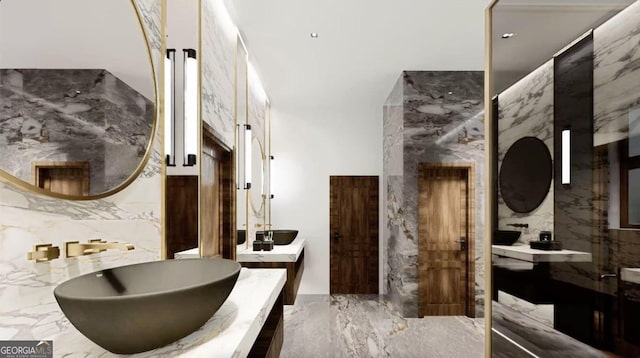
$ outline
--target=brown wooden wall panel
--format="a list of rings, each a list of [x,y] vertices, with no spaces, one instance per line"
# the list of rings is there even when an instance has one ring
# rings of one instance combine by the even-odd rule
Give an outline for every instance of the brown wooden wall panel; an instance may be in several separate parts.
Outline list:
[[[166,242],[167,258],[172,259],[175,253],[192,248],[198,247],[198,180],[197,176],[167,176],[166,181]]]
[[[215,136],[212,129],[207,123],[203,123],[203,145],[201,179],[201,205],[202,209],[201,222],[201,233],[202,251],[204,257],[220,257],[236,260],[236,203],[236,194],[234,153],[231,149],[224,146]]]
[[[330,176],[330,293],[335,294],[339,293],[350,294],[375,294],[379,292],[378,272],[379,260],[379,178],[375,176]]]
[[[200,185],[201,187],[201,235],[200,244],[202,256],[210,258],[222,256],[222,244],[221,209],[222,205],[221,196],[221,152],[215,144],[214,140],[205,135],[203,138],[202,147]]]

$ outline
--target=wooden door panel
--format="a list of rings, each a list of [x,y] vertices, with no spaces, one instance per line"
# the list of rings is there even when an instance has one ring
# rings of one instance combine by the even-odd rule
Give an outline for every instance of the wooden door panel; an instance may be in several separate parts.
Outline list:
[[[331,176],[330,181],[330,293],[378,293],[378,177],[343,177]],[[340,238],[334,238],[337,232]]]
[[[473,305],[473,295],[470,288],[474,288],[472,265],[473,255],[470,251],[473,239],[471,229],[471,191],[470,181],[472,170],[465,167],[442,165],[421,165],[419,180],[419,209],[418,213],[419,251],[418,266],[419,288],[419,315],[472,315]],[[459,240],[467,240],[463,245]]]
[[[90,183],[89,162],[33,162],[33,171],[35,184],[42,189],[61,194],[76,196],[88,196]]]
[[[202,257],[222,257],[222,247],[220,217],[220,163],[219,158],[221,154],[216,147],[215,143],[207,136],[203,136],[202,166],[201,171],[201,197],[202,203],[201,232]]]

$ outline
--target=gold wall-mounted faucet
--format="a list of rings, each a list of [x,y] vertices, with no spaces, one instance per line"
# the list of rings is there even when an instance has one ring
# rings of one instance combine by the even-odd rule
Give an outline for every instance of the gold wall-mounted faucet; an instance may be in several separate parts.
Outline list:
[[[80,256],[89,255],[101,252],[111,249],[115,249],[119,250],[126,251],[134,250],[134,245],[127,243],[111,242],[107,242],[101,239],[90,239],[88,243],[82,243],[82,244],[77,241],[64,243],[65,253],[65,257],[75,257]]]
[[[34,246],[34,251],[27,253],[27,260],[34,260],[37,262],[44,262],[59,258],[60,254],[60,249],[56,246],[52,246],[52,244],[39,244]]]

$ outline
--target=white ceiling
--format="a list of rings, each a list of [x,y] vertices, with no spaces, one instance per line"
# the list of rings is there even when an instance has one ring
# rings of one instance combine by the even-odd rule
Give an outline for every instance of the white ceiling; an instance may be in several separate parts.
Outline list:
[[[402,70],[484,70],[484,10],[490,0],[316,0],[224,0],[226,6],[246,41],[251,59],[274,106],[305,108],[339,108],[365,106],[381,106]],[[497,87],[504,87],[537,67],[589,29],[595,27],[635,0],[501,0],[494,9],[494,66]],[[499,38],[504,32],[513,32],[517,35],[508,41]],[[320,34],[316,40],[310,37],[311,31]]]
[[[483,16],[488,0],[315,0],[225,0],[226,6],[246,41],[251,59],[274,106],[294,106],[300,108],[342,108],[354,106],[381,106],[402,70],[482,70],[484,57]],[[317,32],[319,36],[316,40],[310,37],[310,32]]]

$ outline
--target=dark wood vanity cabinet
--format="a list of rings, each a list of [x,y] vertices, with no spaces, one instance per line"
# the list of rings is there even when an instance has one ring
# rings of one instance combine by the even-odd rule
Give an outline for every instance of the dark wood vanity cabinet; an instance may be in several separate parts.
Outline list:
[[[279,357],[283,345],[284,329],[283,317],[284,289],[283,289],[271,310],[248,356],[251,358],[275,358]]]
[[[304,250],[303,248],[296,262],[239,262],[243,267],[252,268],[283,268],[287,270],[287,280],[284,289],[284,305],[294,305],[304,269]]]

